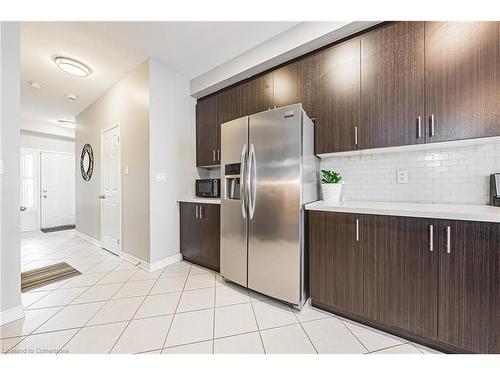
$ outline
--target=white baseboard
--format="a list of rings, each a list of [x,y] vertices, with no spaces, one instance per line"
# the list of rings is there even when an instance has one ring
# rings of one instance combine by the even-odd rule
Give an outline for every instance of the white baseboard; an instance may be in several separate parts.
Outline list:
[[[177,262],[182,260],[182,255],[179,253],[172,256],[159,261],[153,263],[149,263],[142,260],[130,254],[122,252],[120,255],[120,258],[137,266],[145,271],[149,272],[153,272],[166,266]]]
[[[19,305],[19,306],[3,311],[0,312],[0,325],[3,325],[22,318],[25,316],[24,311],[23,305]]]
[[[101,245],[101,241],[100,241],[77,230],[75,230],[75,235],[95,245],[99,247],[103,247]]]

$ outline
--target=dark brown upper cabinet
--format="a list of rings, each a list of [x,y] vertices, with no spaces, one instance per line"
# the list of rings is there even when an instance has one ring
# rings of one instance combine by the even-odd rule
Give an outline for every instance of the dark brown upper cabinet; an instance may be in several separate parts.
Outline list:
[[[217,119],[217,95],[213,95],[208,97],[197,100],[196,111],[196,166],[209,166],[219,164],[218,159],[218,153],[220,149],[220,125]]]
[[[360,39],[353,39],[318,53],[319,74],[318,79],[318,102],[315,131],[315,154],[355,150],[360,117],[359,113],[360,99]]]
[[[427,131],[427,142],[444,141],[500,135],[500,22],[425,22],[425,56]]]
[[[500,223],[491,223],[456,221],[441,221],[439,228],[439,313],[439,340],[471,352],[482,353],[500,353]]]
[[[337,310],[353,312],[359,314],[363,314],[363,250],[360,244],[360,237],[359,228],[361,217],[351,214],[311,211],[309,215],[310,287],[310,294],[313,301],[326,307],[330,306]]]
[[[253,79],[252,89],[253,95],[252,100],[253,104],[253,108],[251,113],[256,113],[264,111],[270,109],[274,107],[274,94],[273,71]]]
[[[389,24],[366,34],[361,37],[361,116],[359,132],[359,149],[365,149],[425,143],[424,85],[424,22],[398,22]]]
[[[297,103],[302,103],[303,108],[310,118],[316,118],[318,100],[317,91],[318,67],[318,56],[315,54],[301,59],[284,66],[274,71],[274,106],[279,107]]]
[[[217,117],[220,124],[248,115],[252,114],[254,106],[253,101],[254,94],[253,93],[253,81],[247,81],[219,92],[217,95]]]

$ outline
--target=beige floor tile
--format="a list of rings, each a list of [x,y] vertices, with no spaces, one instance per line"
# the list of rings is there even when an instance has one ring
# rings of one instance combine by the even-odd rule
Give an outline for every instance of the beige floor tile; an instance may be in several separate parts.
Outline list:
[[[106,324],[82,328],[64,347],[60,352],[64,353],[95,354],[105,354],[109,353],[113,346],[115,344],[127,325],[127,322]]]
[[[313,354],[317,353],[299,323],[291,326],[280,327],[262,331],[261,332],[262,339],[266,353],[271,354]]]
[[[63,308],[61,307],[55,307],[51,308],[42,309],[34,310],[25,310],[25,317],[23,318],[1,326],[0,329],[0,336],[2,339],[12,337],[27,335],[31,333],[41,325],[48,320]]]
[[[192,266],[188,264],[183,262],[179,262],[174,264],[173,264],[166,267],[165,268],[161,276],[162,278],[179,277],[187,277],[189,273],[191,267]]]
[[[109,263],[99,263],[93,266],[86,271],[86,273],[100,273],[113,271],[118,265],[118,262],[111,262]]]
[[[170,325],[172,320],[172,315],[150,318],[131,321],[116,344],[111,353],[137,353],[152,350],[161,349],[165,340]]]
[[[146,296],[147,295],[155,283],[155,280],[141,280],[143,281],[128,282],[111,298],[116,299],[133,297]]]
[[[94,285],[88,289],[72,302],[72,304],[85,303],[102,301],[106,301],[110,299],[124,284],[105,284],[103,285]]]
[[[32,304],[36,302],[42,298],[43,297],[50,293],[50,291],[43,291],[35,292],[36,291],[32,292],[22,293],[21,296],[22,304],[25,309],[29,307]]]
[[[418,354],[422,355],[423,353],[420,351],[414,346],[410,344],[403,344],[392,347],[391,347],[377,351],[376,351],[370,354]]]
[[[64,284],[68,283],[71,279],[66,279],[55,283],[48,284],[32,290],[29,292],[31,292],[52,291],[58,289],[64,285]]]
[[[211,273],[202,273],[200,274],[190,274],[187,279],[186,284],[184,290],[191,290],[205,288],[215,288],[215,274]]]
[[[249,295],[252,302],[273,300],[272,299],[272,298],[263,294],[256,292],[252,290],[249,290]]]
[[[183,290],[185,279],[184,277],[173,277],[171,278],[163,278],[159,279],[152,289],[150,294],[159,294],[175,292],[179,292]]]
[[[330,317],[335,315],[327,312],[311,306],[309,299],[304,305],[300,311],[299,310],[293,309],[294,312],[300,322],[304,322]]]
[[[88,304],[70,305],[65,307],[35,331],[35,333],[40,333],[59,330],[83,327],[87,321],[104,305],[104,302],[97,302]]]
[[[129,281],[134,281],[151,280],[155,280],[159,278],[163,271],[163,269],[158,270],[153,272],[148,272],[141,269],[139,269],[130,279]]]
[[[214,354],[263,354],[264,352],[259,332],[253,332],[251,333],[243,334],[235,336],[228,337],[216,339],[214,341]]]
[[[177,312],[185,312],[189,311],[205,309],[214,307],[215,292],[215,288],[206,288],[208,289],[186,290],[182,293],[177,310]]]
[[[369,351],[373,351],[408,342],[406,340],[386,333],[357,323],[342,319],[342,320],[347,327],[362,343]]]
[[[145,297],[135,297],[131,298],[116,300],[111,300],[107,302],[102,308],[87,324],[87,326],[92,325],[109,323],[122,321],[126,321],[131,319],[141,304]]]
[[[29,309],[34,309],[51,307],[64,306],[69,304],[85,291],[88,287],[83,287],[81,288],[60,289],[52,292],[30,306]]]
[[[125,282],[137,271],[135,270],[127,270],[123,271],[113,271],[107,274],[107,275],[97,282],[97,284],[123,283]]]
[[[319,354],[358,354],[365,353],[368,351],[345,326],[336,316],[324,319],[316,320],[303,323],[301,324],[314,345]]]
[[[26,338],[9,351],[12,353],[21,354],[56,354],[71,338],[78,330],[76,329],[67,330],[31,335]]]
[[[88,287],[93,285],[105,275],[107,273],[94,273],[90,274],[83,274],[72,278],[66,283],[59,288],[61,289],[73,288],[82,287]]]
[[[295,315],[290,307],[284,304],[274,301],[259,301],[253,303],[253,306],[255,313],[259,329],[265,329],[298,323],[298,321]]]
[[[202,310],[179,314],[175,314],[166,342],[166,347],[174,346],[208,340],[213,338],[214,311],[211,309],[207,310]]]
[[[247,303],[248,304],[241,304],[216,308],[215,311],[215,338],[245,333],[258,330],[251,304]]]
[[[416,343],[412,343],[413,347],[414,346],[420,351],[424,354],[443,354],[443,353],[434,349],[421,345]]]
[[[190,344],[177,346],[163,349],[162,353],[165,354],[212,354],[213,346],[213,341],[211,340]]]
[[[190,275],[207,274],[213,274],[215,273],[211,270],[200,266],[194,265],[192,265],[190,271]]]
[[[19,337],[10,338],[4,339],[0,339],[0,352],[1,354],[5,354],[23,339],[24,339],[24,335]]]
[[[133,270],[138,270],[138,268],[133,264],[126,261],[122,261],[115,269],[115,271]]]
[[[248,292],[248,290],[242,287],[234,285],[229,285],[225,286],[217,287],[216,296],[216,307],[231,305],[233,304],[246,303],[250,302],[250,298]]]
[[[173,293],[161,294],[155,295],[151,295],[147,296],[144,302],[139,309],[133,318],[141,318],[157,316],[163,315],[174,314],[181,295],[180,291]]]

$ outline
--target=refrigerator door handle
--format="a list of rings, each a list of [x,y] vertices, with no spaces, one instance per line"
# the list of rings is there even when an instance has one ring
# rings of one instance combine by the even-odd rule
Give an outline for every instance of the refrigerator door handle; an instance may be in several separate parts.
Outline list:
[[[253,143],[251,142],[249,152],[248,171],[247,178],[249,210],[249,216],[252,220],[254,215],[255,209],[256,187],[256,168],[255,155],[255,151]]]
[[[247,145],[245,144],[244,143],[241,155],[241,159],[240,182],[240,195],[241,207],[241,211],[243,218],[246,218],[247,206],[246,208],[247,203],[246,182],[246,170],[247,170],[246,166],[247,160],[246,156],[247,152]]]

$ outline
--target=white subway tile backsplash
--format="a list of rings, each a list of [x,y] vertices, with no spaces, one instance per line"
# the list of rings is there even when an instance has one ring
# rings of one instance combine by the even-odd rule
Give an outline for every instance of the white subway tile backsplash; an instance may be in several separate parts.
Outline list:
[[[401,152],[380,153],[343,156],[332,156],[321,160],[321,169],[331,169],[342,172],[344,182],[342,197],[346,200],[423,202],[428,203],[446,203],[485,204],[489,203],[489,174],[500,172],[500,141],[496,139],[489,143],[457,147],[451,146],[441,149]],[[408,184],[397,184],[397,169],[407,169],[409,174]]]

